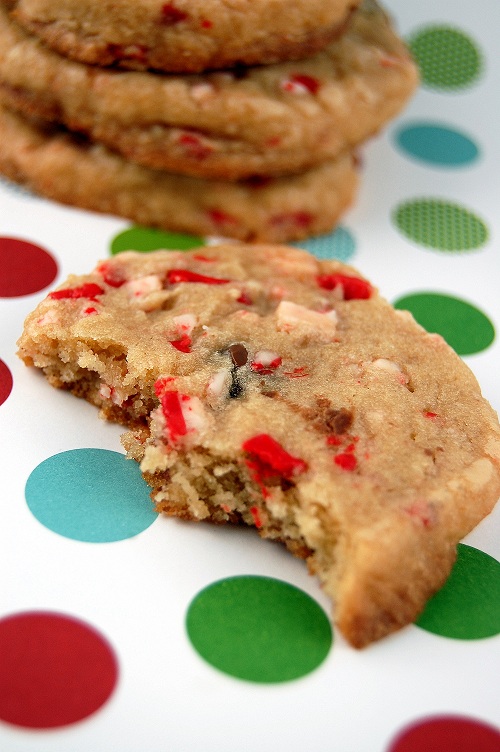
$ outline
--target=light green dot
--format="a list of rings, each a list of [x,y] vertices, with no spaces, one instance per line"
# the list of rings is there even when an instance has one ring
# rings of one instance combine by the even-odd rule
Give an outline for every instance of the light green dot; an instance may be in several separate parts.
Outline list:
[[[416,622],[417,626],[431,633],[456,639],[469,640],[481,639],[500,634],[500,562],[482,551],[460,543],[457,552],[457,559],[449,578],[441,590],[430,599],[424,611]]]
[[[317,668],[329,653],[333,640],[330,622],[318,604],[300,589],[276,579],[249,575],[229,578],[213,583],[199,593],[190,604],[187,614],[186,625],[189,638],[200,656],[218,670],[240,679],[262,683],[284,682],[302,677]]]
[[[143,252],[148,252],[156,250],[164,249],[187,250],[205,245],[203,239],[197,236],[171,232],[165,232],[160,230],[138,226],[134,226],[122,232],[113,238],[111,245],[111,254],[115,255],[123,251],[133,250]]]
[[[461,30],[444,25],[424,27],[408,39],[410,49],[419,67],[423,86],[446,90],[457,90],[471,85],[480,75],[482,68],[482,60],[479,48],[475,42]]]
[[[393,220],[400,231],[410,239],[423,246],[441,251],[452,252],[459,252],[475,250],[484,245],[488,238],[488,229],[484,222],[476,215],[464,207],[445,201],[437,199],[415,199],[403,203],[397,206],[393,214]]]
[[[418,323],[429,332],[440,334],[453,349],[461,356],[481,352],[491,345],[495,337],[495,329],[489,318],[481,311],[470,303],[455,297],[437,293],[422,292],[400,297],[394,304],[395,308],[410,311]]]

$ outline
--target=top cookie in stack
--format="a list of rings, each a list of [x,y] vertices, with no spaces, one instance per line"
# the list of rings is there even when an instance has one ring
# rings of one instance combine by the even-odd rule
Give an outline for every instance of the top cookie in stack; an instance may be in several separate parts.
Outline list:
[[[416,87],[418,77],[415,65],[384,11],[372,0],[355,9],[343,0],[322,0],[320,11],[315,0],[283,4],[283,0],[188,3],[142,2],[143,24],[135,2],[133,9],[123,0],[90,8],[68,1],[52,10],[50,0],[23,0],[0,14],[0,89],[3,103],[18,114],[0,113],[0,169],[11,178],[25,182],[43,195],[93,210],[111,212],[144,224],[201,235],[221,235],[245,240],[288,241],[330,230],[354,199],[357,185],[354,150],[398,114]],[[86,137],[85,145],[70,138],[67,131]],[[46,130],[46,124],[56,125],[60,130]]]

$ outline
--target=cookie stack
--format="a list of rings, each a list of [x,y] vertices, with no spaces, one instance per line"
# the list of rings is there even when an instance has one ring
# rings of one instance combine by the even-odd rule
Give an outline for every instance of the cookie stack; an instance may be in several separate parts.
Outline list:
[[[355,150],[399,112],[418,85],[417,69],[383,9],[372,0],[353,8],[351,0],[246,0],[199,2],[191,0],[96,3],[91,0],[3,0],[0,20],[0,172],[50,198],[87,209],[115,214],[145,225],[205,236],[216,235],[251,241],[283,242],[329,231],[354,199],[358,183]]]

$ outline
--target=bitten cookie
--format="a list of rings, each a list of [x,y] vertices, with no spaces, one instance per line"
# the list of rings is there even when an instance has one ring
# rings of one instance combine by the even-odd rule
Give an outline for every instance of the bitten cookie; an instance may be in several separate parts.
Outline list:
[[[443,584],[454,562],[457,542],[491,511],[500,493],[500,428],[495,413],[481,395],[475,376],[440,336],[425,332],[408,313],[394,310],[358,272],[335,261],[319,261],[303,251],[284,247],[235,244],[199,248],[189,252],[124,253],[100,263],[88,276],[73,276],[45,299],[27,319],[18,352],[26,364],[41,369],[52,385],[66,389],[100,407],[102,416],[130,427],[122,440],[128,452],[140,465],[158,511],[187,519],[253,524],[263,537],[283,541],[294,554],[305,558],[334,602],[334,619],[350,644],[359,648],[415,620],[429,597]]]
[[[240,64],[267,64],[290,59],[297,59],[313,54],[339,34],[357,0],[269,0],[175,0],[171,3],[160,0],[116,0],[96,3],[92,0],[3,0],[5,6],[13,10],[12,15],[24,27],[41,38],[45,44],[62,54],[86,63],[137,69],[151,68],[165,71],[196,72],[209,68],[225,68]]]
[[[146,168],[127,161],[101,146],[76,138],[63,130],[39,125],[12,113],[0,106],[0,173],[46,197],[63,203],[98,212],[115,214],[143,225],[204,236],[215,235],[250,241],[283,242],[329,232],[355,199],[358,185],[358,173],[354,157],[348,153],[300,175],[270,179],[227,182],[182,176]]]
[[[0,85],[11,107],[79,131],[121,153],[126,158],[146,166],[194,176],[233,180],[259,175],[298,173],[336,157],[339,153],[369,138],[401,111],[417,85],[417,68],[381,8],[369,1],[356,12],[348,32],[315,57],[297,62],[187,76],[103,70],[66,60],[8,21],[5,10],[0,11]]]

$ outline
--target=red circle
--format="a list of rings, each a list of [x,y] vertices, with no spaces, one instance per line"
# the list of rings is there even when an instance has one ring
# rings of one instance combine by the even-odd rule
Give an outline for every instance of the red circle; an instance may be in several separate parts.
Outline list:
[[[42,729],[65,726],[81,720],[98,710],[109,698],[117,682],[118,666],[112,649],[103,637],[91,627],[77,619],[59,614],[46,612],[26,612],[6,617],[0,621],[0,719],[17,726]]]
[[[46,250],[39,246],[24,240],[8,237],[0,237],[0,297],[18,297],[38,292],[52,283],[59,272],[57,263],[51,254]]]
[[[389,748],[388,752],[429,752],[434,749],[440,752],[500,752],[500,732],[491,726],[475,719],[457,716],[440,716],[419,721],[408,727],[397,737]]]
[[[4,403],[10,395],[12,388],[13,384],[13,380],[11,372],[7,365],[0,359],[0,405]]]

